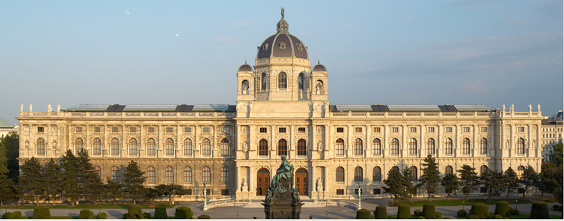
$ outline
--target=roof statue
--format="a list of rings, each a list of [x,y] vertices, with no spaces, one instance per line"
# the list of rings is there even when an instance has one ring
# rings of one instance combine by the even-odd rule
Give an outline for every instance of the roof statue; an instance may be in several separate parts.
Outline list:
[[[281,16],[283,20],[284,18],[284,9],[282,6],[281,11]]]

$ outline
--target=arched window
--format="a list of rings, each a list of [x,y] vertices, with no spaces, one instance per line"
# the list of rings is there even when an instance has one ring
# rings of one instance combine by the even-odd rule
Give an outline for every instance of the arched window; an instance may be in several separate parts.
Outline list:
[[[221,182],[229,182],[229,169],[227,167],[223,167],[221,171],[220,176]]]
[[[278,143],[278,151],[277,151],[279,156],[286,155],[288,155],[287,150],[287,141],[284,139],[280,139]]]
[[[397,138],[393,138],[395,139],[392,139],[390,146],[391,154],[394,155],[399,155],[399,140]]]
[[[210,183],[211,181],[211,171],[209,167],[204,167],[203,170],[203,182],[205,182]]]
[[[435,155],[435,140],[433,138],[429,138],[427,144],[427,154],[430,155]]]
[[[210,140],[206,138],[206,139],[203,140],[202,145],[202,154],[205,156],[211,156],[211,144]]]
[[[414,166],[412,166],[412,168],[411,166],[409,170],[410,174],[410,180],[413,181],[417,181],[417,168]]]
[[[341,156],[345,155],[344,154],[344,140],[340,138],[338,140],[337,138],[335,150],[336,150],[336,155]]]
[[[469,154],[470,152],[470,140],[467,138],[466,137],[463,141],[462,148],[462,153],[465,154]]]
[[[449,155],[453,153],[453,147],[452,140],[451,138],[447,138],[445,142],[445,154],[449,154]]]
[[[323,82],[320,80],[318,80],[316,84],[316,94],[321,95],[319,94],[323,94]]]
[[[175,150],[174,149],[174,143],[173,139],[169,138],[165,141],[165,149],[166,155],[174,155]]]
[[[93,144],[93,155],[101,155],[102,151],[101,144],[101,140],[99,138],[95,138],[97,139],[94,139]]]
[[[156,172],[154,167],[149,167],[147,170],[147,182],[150,184],[155,184],[156,182]]]
[[[111,170],[112,181],[117,182],[119,182],[119,168],[117,166],[113,166]]]
[[[137,149],[138,151],[137,144],[137,140],[135,139],[130,139],[129,144],[129,155],[137,155]]]
[[[355,139],[354,146],[354,155],[362,155],[363,153],[363,142],[360,138],[356,138],[358,139]]]
[[[221,141],[220,146],[220,151],[222,156],[225,157],[229,157],[230,155],[229,140],[227,138],[223,138]]]
[[[192,181],[192,168],[190,167],[185,167],[184,170],[184,182],[187,183],[191,183]]]
[[[287,87],[287,76],[285,72],[281,72],[280,74],[279,72],[278,79],[278,88],[281,89],[286,89]]]
[[[165,172],[166,182],[169,183],[173,183],[174,181],[174,169],[170,166],[166,168]]]
[[[264,139],[261,139],[259,142],[259,155],[262,156],[268,156],[268,141]]]
[[[480,153],[483,154],[487,154],[487,140],[486,138],[482,138],[480,142]]]
[[[377,138],[376,137],[373,141],[372,148],[372,155],[380,155],[381,153],[381,140]]]
[[[249,82],[246,80],[245,79],[242,83],[242,94],[249,94]]]
[[[357,181],[361,181],[359,182],[363,181],[363,168],[359,166],[355,168],[354,173],[354,179],[355,183]]]
[[[525,152],[525,142],[523,138],[519,138],[517,141],[516,153],[519,154],[524,154]]]
[[[147,155],[156,155],[156,143],[154,139],[152,138],[150,138],[147,143]]]
[[[304,77],[303,73],[300,73],[298,77],[298,89],[301,90],[305,89],[304,84],[305,86]]]
[[[525,169],[525,167],[523,166],[519,166],[517,169],[517,174],[519,179],[521,179],[524,173]]]
[[[373,182],[380,182],[381,180],[381,168],[377,166],[373,168]]]
[[[77,154],[81,151],[82,151],[84,147],[83,140],[81,138],[77,138],[75,141],[75,154]]]
[[[193,151],[192,140],[188,138],[184,140],[184,142],[183,151],[185,156],[191,156],[193,155]]]
[[[409,153],[410,155],[414,155],[417,154],[417,140],[415,138],[411,138],[409,142]]]
[[[446,166],[445,169],[445,173],[446,175],[451,174],[453,174],[453,167],[449,165],[450,166]]]
[[[37,154],[40,155],[44,155],[46,151],[45,150],[45,140],[43,138],[39,138],[37,142]]]
[[[488,169],[489,168],[485,165],[482,165],[480,168],[480,176],[482,176]]]
[[[98,166],[97,165],[94,169],[94,170],[97,175],[99,179],[103,179],[101,177],[101,168]]]
[[[399,167],[395,166],[394,166],[391,168],[399,172],[400,172],[400,171]]]
[[[266,91],[267,87],[267,77],[266,73],[262,73],[261,78],[261,89],[262,91]]]
[[[344,173],[344,168],[342,167],[338,167],[336,170],[336,182],[344,182],[345,178]]]
[[[298,156],[305,156],[307,155],[307,151],[306,142],[304,139],[300,139],[299,141],[298,139],[298,146],[297,148]]]
[[[113,138],[111,141],[111,154],[114,155],[119,155],[120,152],[119,141],[117,138]]]

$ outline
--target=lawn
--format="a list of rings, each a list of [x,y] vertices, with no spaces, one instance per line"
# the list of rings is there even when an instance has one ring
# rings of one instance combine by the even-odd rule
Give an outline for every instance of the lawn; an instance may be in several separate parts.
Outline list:
[[[446,200],[431,200],[431,202],[437,206],[459,206],[466,205],[470,206],[480,202],[485,204],[488,205],[494,205],[499,201],[506,201],[510,203],[510,205],[516,204],[515,203],[515,199],[511,199],[507,200],[503,199],[494,199],[490,200],[484,199],[471,199],[467,200],[461,199],[452,199],[448,201]],[[411,206],[412,207],[421,207],[425,204],[430,202],[426,200],[414,200],[413,202],[407,201],[401,201],[401,202]],[[530,200],[526,199],[517,199],[517,204],[529,204],[533,203]]]
[[[128,209],[131,204],[120,204],[116,205],[112,204],[102,204],[98,205],[90,204],[83,204],[74,206],[66,205],[59,205],[53,206],[46,204],[41,204],[39,205],[44,205],[49,207],[51,209],[100,209]],[[7,206],[8,209],[33,209],[37,206],[33,205],[27,205],[23,206]],[[153,208],[157,205],[136,204],[140,206],[141,206],[142,209],[146,209]],[[173,208],[177,205],[173,203],[172,207],[167,204],[162,204],[164,205],[168,208]],[[2,209],[4,208],[6,207],[2,207]]]

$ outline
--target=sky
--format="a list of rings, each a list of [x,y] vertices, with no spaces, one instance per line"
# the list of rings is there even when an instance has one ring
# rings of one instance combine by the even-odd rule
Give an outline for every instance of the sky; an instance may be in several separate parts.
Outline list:
[[[549,1],[503,1],[464,0],[452,1],[381,0],[355,1],[316,0],[308,1],[17,1],[0,0],[0,83],[0,117],[14,126],[21,104],[26,112],[33,103],[33,111],[46,111],[49,103],[55,108],[59,103],[63,109],[81,104],[235,104],[237,83],[236,72],[245,61],[254,66],[258,46],[268,37],[275,34],[281,6],[285,8],[285,19],[289,24],[289,32],[307,45],[312,66],[319,62],[327,67],[329,100],[334,104],[482,104],[499,109],[514,104],[516,111],[527,111],[530,103],[535,109],[539,102],[544,116],[553,115],[563,108],[563,4],[561,0]]]

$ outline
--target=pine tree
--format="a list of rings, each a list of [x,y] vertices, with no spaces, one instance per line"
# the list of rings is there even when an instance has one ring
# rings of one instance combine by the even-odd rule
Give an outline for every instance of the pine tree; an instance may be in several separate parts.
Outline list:
[[[114,181],[110,178],[108,176],[106,184],[104,186],[105,191],[104,191],[106,195],[105,196],[107,200],[111,200],[114,202],[114,206],[116,204],[117,200],[122,198],[122,189],[123,185],[119,182]]]
[[[503,190],[505,185],[503,173],[501,172],[497,172],[490,169],[488,169],[480,176],[480,180],[484,186],[484,187],[488,189],[488,195],[489,195],[488,199],[491,199],[492,195],[499,195],[499,191]]]
[[[528,165],[526,169],[525,169],[520,181],[524,186],[525,184],[525,190],[523,194],[522,198],[524,198],[526,193],[529,186],[533,186],[539,180],[539,176],[532,166]]]
[[[441,184],[445,189],[445,191],[447,194],[447,200],[450,200],[450,196],[452,192],[455,196],[458,190],[461,183],[455,174],[451,173],[449,173],[442,179]]]
[[[387,185],[383,187],[385,193],[388,193],[394,196],[394,201],[405,199],[409,194],[406,189],[404,179],[402,174],[397,170],[393,168],[391,169],[390,169],[387,175],[387,179],[383,180],[383,182]]]
[[[95,203],[101,199],[101,195],[99,194],[103,189],[103,184],[98,174],[94,169],[93,165],[91,163],[87,152],[83,150],[78,152],[77,162],[77,166],[79,173],[79,180],[78,184],[81,191],[85,199],[90,202]]]
[[[405,189],[407,193],[410,200],[411,202],[417,190],[417,187],[412,183],[411,178],[411,174],[409,168],[408,169],[407,167],[402,170],[402,182]]]
[[[44,183],[42,179],[42,168],[38,161],[36,157],[32,157],[24,163],[21,167],[22,173],[19,177],[20,182],[18,187],[20,193],[21,191],[23,200],[29,200],[33,201],[37,206],[40,198],[44,191]]]
[[[428,155],[424,160],[425,163],[422,164],[423,168],[422,174],[419,180],[420,183],[416,186],[418,187],[425,186],[428,195],[428,199],[430,202],[430,198],[431,194],[435,194],[438,193],[438,186],[441,181],[440,173],[439,172],[437,163],[436,163],[434,158],[430,155]]]
[[[44,166],[44,173],[43,177],[45,188],[45,194],[47,198],[48,201],[52,203],[53,207],[56,203],[54,202],[61,191],[61,182],[60,178],[61,176],[61,172],[59,166],[54,160],[52,157],[49,162]]]
[[[72,206],[74,206],[76,201],[78,201],[81,191],[79,188],[79,181],[80,177],[78,172],[77,159],[74,155],[71,150],[67,150],[66,154],[63,157],[61,161],[61,169],[62,171],[61,176],[62,194],[70,204]]]
[[[4,201],[9,201],[14,199],[15,197],[15,186],[12,180],[8,178],[8,175],[9,171],[5,165],[4,163],[0,163],[0,207],[3,206]]]
[[[542,164],[541,168],[541,172],[539,175],[539,179],[536,185],[539,190],[541,190],[541,199],[543,198],[544,192],[551,192],[555,189],[558,188],[558,182],[555,177],[556,175],[556,169],[553,163],[551,162],[546,162]]]
[[[463,187],[462,191],[466,196],[466,200],[468,200],[469,196],[469,194],[478,189],[479,181],[479,179],[476,172],[474,172],[476,168],[473,168],[468,165],[463,165],[461,170],[456,171],[460,173],[460,178],[461,184]]]
[[[563,143],[553,144],[553,150],[551,154],[549,156],[549,161],[553,163],[555,167],[558,167],[563,164],[563,158],[564,152],[563,147]]]
[[[133,200],[133,204],[135,205],[137,199],[141,199],[143,196],[143,191],[144,187],[143,184],[146,180],[146,177],[142,176],[145,174],[139,168],[138,164],[134,161],[131,161],[125,170],[124,177],[123,186],[124,184],[124,190],[126,198]]]
[[[505,171],[504,176],[504,180],[507,193],[506,199],[508,199],[509,198],[509,194],[515,190],[519,187],[519,180],[518,176],[514,170],[510,167]]]
[[[18,182],[19,170],[20,172],[18,157],[19,159],[19,135],[15,132],[11,132],[6,136],[0,140],[0,148],[6,150],[7,164],[7,169],[9,170],[8,177],[10,179],[17,184]]]
[[[183,187],[183,186],[176,184],[160,184],[155,188],[159,196],[160,195],[169,196],[169,205],[172,205],[173,203],[172,197],[176,195],[179,196],[181,196],[187,193],[187,192]]]

